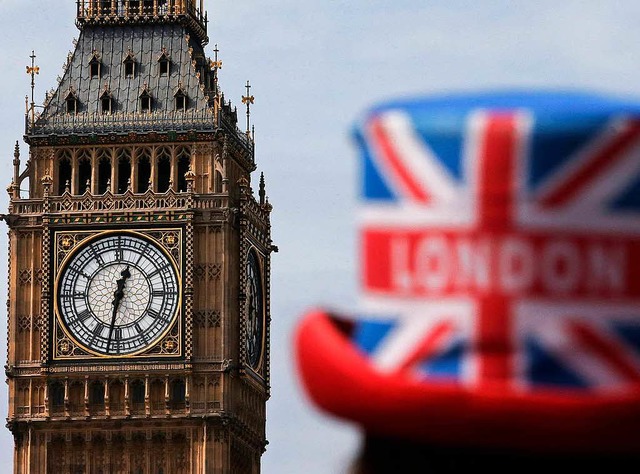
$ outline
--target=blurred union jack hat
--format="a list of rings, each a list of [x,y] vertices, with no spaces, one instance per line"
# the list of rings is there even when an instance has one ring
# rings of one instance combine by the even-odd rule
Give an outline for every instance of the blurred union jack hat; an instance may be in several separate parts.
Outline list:
[[[358,423],[367,433],[430,442],[568,452],[640,452],[640,102],[591,94],[546,91],[467,94],[401,100],[374,107],[356,125],[355,136],[361,159],[360,201],[358,214],[361,307],[355,315],[343,316],[324,309],[309,311],[300,321],[295,338],[297,368],[304,387],[317,406],[334,415]]]

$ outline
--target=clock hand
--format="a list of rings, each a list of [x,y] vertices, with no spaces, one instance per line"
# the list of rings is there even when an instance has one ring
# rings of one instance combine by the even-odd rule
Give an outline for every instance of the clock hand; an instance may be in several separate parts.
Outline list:
[[[107,351],[108,353],[111,343],[113,331],[115,325],[117,312],[120,304],[124,296],[124,291],[126,280],[132,276],[129,270],[129,265],[121,273],[122,278],[116,280],[117,289],[114,292],[114,298],[112,302],[113,308],[112,317],[110,326],[108,339],[107,346]]]

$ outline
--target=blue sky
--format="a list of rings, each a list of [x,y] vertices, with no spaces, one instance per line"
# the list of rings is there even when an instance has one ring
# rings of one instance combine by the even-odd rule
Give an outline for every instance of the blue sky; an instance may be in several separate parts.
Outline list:
[[[205,0],[210,20],[208,54],[212,56],[213,45],[217,42],[224,65],[219,78],[226,97],[239,105],[248,78],[256,99],[251,119],[256,128],[256,159],[267,180],[267,191],[273,206],[273,237],[281,252],[273,256],[272,301],[272,398],[268,405],[268,448],[263,461],[265,474],[295,473],[318,474],[340,473],[356,449],[359,437],[357,429],[319,414],[307,402],[297,382],[291,355],[291,332],[302,311],[314,305],[327,304],[347,309],[356,308],[356,245],[353,217],[356,204],[357,154],[349,135],[352,125],[367,107],[385,100],[444,91],[507,88],[579,88],[640,97],[640,28],[640,1],[528,1],[308,0],[304,2],[289,0],[257,1]],[[36,95],[40,102],[46,90],[53,87],[75,36],[75,0],[1,0],[0,28],[4,45],[0,81],[0,174],[9,185],[13,147],[23,134],[24,96],[29,93],[29,78],[24,72],[33,48],[41,68]],[[0,430],[0,472],[10,472],[12,444],[8,430]],[[0,391],[0,413],[6,414],[6,392]],[[6,252],[6,232],[0,232],[0,252]],[[6,274],[0,271],[0,294],[6,290]],[[7,209],[7,196],[2,194],[0,208]],[[6,313],[1,311],[0,327],[5,327]],[[2,337],[1,358],[6,354]],[[23,164],[28,149],[23,145]]]

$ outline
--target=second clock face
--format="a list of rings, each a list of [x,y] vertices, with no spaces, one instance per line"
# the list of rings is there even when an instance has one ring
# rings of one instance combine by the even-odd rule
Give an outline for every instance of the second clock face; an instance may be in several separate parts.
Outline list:
[[[87,242],[63,264],[56,288],[56,295],[60,318],[68,332],[77,343],[94,353],[107,356],[123,356],[137,353],[155,344],[169,329],[176,315],[179,304],[179,287],[177,270],[171,259],[152,241],[140,235],[131,233],[110,233]]]
[[[264,325],[263,314],[263,302],[262,279],[259,263],[255,254],[252,250],[248,255],[247,268],[247,296],[248,300],[247,311],[247,329],[246,344],[247,356],[249,363],[253,369],[258,369],[261,361],[262,354]]]

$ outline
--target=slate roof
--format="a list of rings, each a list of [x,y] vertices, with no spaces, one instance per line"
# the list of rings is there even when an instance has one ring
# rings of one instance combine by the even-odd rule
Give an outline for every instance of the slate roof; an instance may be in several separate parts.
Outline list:
[[[199,39],[189,34],[188,28],[177,23],[106,26],[86,26],[82,28],[76,46],[57,89],[45,104],[44,109],[33,128],[27,131],[28,135],[99,133],[137,131],[172,130],[203,130],[215,128],[213,120],[213,102],[214,98],[212,72]],[[152,98],[152,113],[142,113],[140,106],[140,95],[146,87]],[[175,95],[180,87],[187,98],[187,111],[175,111]],[[106,91],[113,98],[112,114],[102,114],[100,98]],[[164,50],[170,61],[169,75],[161,75],[158,61]],[[71,91],[77,99],[77,114],[67,113],[66,99]],[[129,54],[135,61],[135,76],[126,77],[124,61]],[[90,63],[93,57],[99,58],[101,66],[100,76],[91,78]]]

